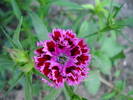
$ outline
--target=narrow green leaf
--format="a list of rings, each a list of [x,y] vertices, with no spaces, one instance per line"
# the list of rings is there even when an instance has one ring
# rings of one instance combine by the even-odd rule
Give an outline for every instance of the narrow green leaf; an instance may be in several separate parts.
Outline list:
[[[82,97],[81,100],[89,100],[87,99]]]
[[[128,97],[128,99],[126,100],[133,100],[133,97]]]
[[[100,4],[101,1],[99,0],[95,0],[95,4],[97,5]]]
[[[14,44],[20,49],[22,49],[23,48],[19,40],[21,28],[23,20],[23,16],[22,18],[21,16],[19,24],[16,29],[14,33],[13,40]]]
[[[67,94],[70,98],[70,100],[87,100],[87,99],[78,95],[74,93],[74,87],[70,86],[69,87],[66,83],[65,85],[65,89]]]
[[[16,0],[11,0],[11,6],[12,4],[13,11],[17,18],[20,19],[22,14],[21,13],[21,12],[18,5],[17,4]]]
[[[117,20],[116,23],[120,25],[124,25],[128,26],[133,27],[133,17],[127,17],[129,18],[120,19],[122,20]]]
[[[130,17],[124,20],[124,21],[126,25],[131,26],[133,27],[133,17]]]
[[[76,31],[75,32],[79,30],[80,24],[81,23],[84,16],[85,15],[81,13],[75,20],[72,26],[72,29]]]
[[[99,4],[103,7],[108,6],[110,6],[111,2],[111,0],[102,0],[103,1]]]
[[[115,18],[118,14],[123,6],[122,4],[121,6],[117,7],[117,6],[113,8],[113,12],[112,15],[113,13],[113,18]]]
[[[71,98],[70,100],[87,100],[87,99],[78,95],[74,94]]]
[[[32,84],[32,92],[33,96],[39,96],[41,90],[42,91],[44,91],[42,90],[47,91],[45,88],[41,88],[44,86],[41,86],[45,84],[43,83],[39,80],[35,80],[37,81],[33,83],[35,84]]]
[[[83,9],[81,8],[83,7],[78,4],[77,3],[64,0],[57,0],[57,1],[52,4],[54,4],[60,6],[67,7],[71,9]]]
[[[111,92],[113,93],[105,93],[103,97],[101,98],[104,100],[108,100],[115,96],[116,94],[116,92]]]
[[[65,90],[66,90],[68,95],[71,97],[76,94],[73,92],[74,90],[72,86],[67,86],[69,85],[65,84]]]
[[[133,90],[129,91],[128,90],[128,95],[133,95]]]
[[[113,98],[115,100],[130,100],[128,97],[129,96],[122,95],[118,95]],[[132,98],[131,100],[132,100],[133,100]]]
[[[15,79],[11,80],[10,79],[10,84],[11,86],[5,94],[6,95],[9,93],[18,82],[24,75],[24,73],[22,72],[20,73],[19,74]]]
[[[85,86],[89,93],[93,94],[94,95],[97,93],[100,87],[101,82],[100,84],[100,78],[98,72],[91,72],[90,71],[89,76],[85,81]]]
[[[91,4],[84,4],[81,6],[85,9],[88,9],[93,10],[94,8],[95,7]]]
[[[63,87],[63,90],[65,97],[66,100],[70,100],[70,96],[68,94],[65,87],[64,89]]]
[[[3,26],[0,27],[2,31],[6,37],[9,41],[12,47],[15,48],[15,45],[13,41],[9,35],[9,34],[5,27]]]
[[[53,88],[51,89],[49,94],[45,96],[43,100],[56,100],[56,99],[59,95],[61,93],[62,89],[55,89]]]
[[[0,55],[0,71],[3,70],[12,68],[13,65],[14,67],[14,62],[7,57],[5,56]]]
[[[125,55],[123,51],[119,53],[112,58],[112,60],[120,59],[125,58]]]
[[[117,66],[119,62],[119,60],[125,58],[125,56],[124,51],[122,51],[116,55],[112,58],[111,57],[112,63],[113,65]]]
[[[44,24],[43,22],[36,13],[32,12],[31,14],[30,12],[30,16],[32,20],[32,23],[38,38],[40,41],[45,40],[49,39],[48,38],[48,32],[47,28]]]
[[[13,61],[11,60],[6,56],[0,55],[0,77],[1,75],[0,79],[1,83],[0,81],[0,92],[3,88],[4,90],[4,86],[6,82],[7,81],[3,81],[3,77],[4,79],[6,74],[5,72],[7,71],[5,70],[12,71],[14,70],[12,69],[15,65]]]
[[[115,83],[116,88],[118,88],[120,92],[123,91],[124,91],[126,84],[126,82],[121,80],[117,80]]]
[[[25,79],[25,89],[24,87],[25,91],[25,100],[32,100],[32,76],[31,72],[27,73],[26,72]]]
[[[82,98],[79,98],[81,97],[75,94],[74,94],[72,95],[70,100],[82,100]]]

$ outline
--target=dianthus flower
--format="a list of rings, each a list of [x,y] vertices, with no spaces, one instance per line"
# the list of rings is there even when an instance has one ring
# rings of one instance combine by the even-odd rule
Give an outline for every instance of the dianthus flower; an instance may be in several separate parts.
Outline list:
[[[47,80],[43,78],[42,79],[44,82],[51,86],[56,87],[62,87],[66,82],[68,85],[72,85],[79,84],[87,75],[89,70],[88,66],[91,58],[90,51],[90,50],[84,40],[82,39],[77,38],[75,33],[74,33],[70,30],[57,29],[53,29],[52,33],[49,34],[49,36],[51,40],[44,40],[46,41],[37,42],[37,46],[41,47],[36,50],[35,51],[36,56],[34,58],[35,64],[35,68],[40,71],[40,72],[46,76],[51,80],[50,82]]]

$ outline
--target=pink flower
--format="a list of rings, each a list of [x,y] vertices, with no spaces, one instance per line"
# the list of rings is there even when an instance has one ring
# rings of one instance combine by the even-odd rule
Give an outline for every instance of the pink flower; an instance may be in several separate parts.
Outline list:
[[[50,33],[49,38],[50,36],[51,40],[46,40],[37,43],[37,46],[41,47],[36,50],[35,51],[36,56],[34,57],[35,65],[36,69],[40,71],[40,72],[48,77],[51,81],[50,83],[47,79],[42,79],[44,82],[51,86],[56,87],[62,87],[64,84],[65,81],[68,85],[72,85],[79,84],[87,75],[89,70],[88,66],[91,59],[90,50],[84,40],[82,39],[77,38],[75,33],[74,33],[70,30],[55,29]]]

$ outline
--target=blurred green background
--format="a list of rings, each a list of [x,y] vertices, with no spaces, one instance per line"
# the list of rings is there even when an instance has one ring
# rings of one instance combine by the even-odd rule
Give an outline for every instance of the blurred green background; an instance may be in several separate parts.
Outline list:
[[[33,67],[32,57],[34,56],[34,51],[37,47],[36,46],[36,41],[47,40],[48,38],[48,34],[53,28],[72,29],[76,33],[79,38],[84,38],[90,47],[91,48],[92,60],[90,67],[91,69],[90,73],[88,77],[83,83],[78,86],[74,86],[74,91],[79,95],[89,100],[133,100],[133,61],[133,28],[133,1],[131,0],[0,0],[0,100],[65,100],[80,100],[69,97],[64,88],[59,89],[55,89],[48,86],[40,81],[40,73],[36,72]]]

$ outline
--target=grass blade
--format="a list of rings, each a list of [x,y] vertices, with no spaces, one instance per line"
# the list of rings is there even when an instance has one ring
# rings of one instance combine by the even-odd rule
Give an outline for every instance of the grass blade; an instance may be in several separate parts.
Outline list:
[[[7,69],[10,70],[11,69],[12,71],[12,68],[15,64],[13,61],[6,56],[0,55],[0,72],[3,70]]]
[[[14,33],[13,40],[14,44],[20,49],[22,49],[23,48],[19,40],[20,32],[23,20],[23,16],[22,18],[21,16],[19,24],[17,27],[17,28]]]
[[[12,79],[10,83],[11,85],[11,86],[5,94],[6,96],[13,88],[23,76],[25,74],[22,72],[20,73],[18,74],[20,75],[16,76],[18,77],[13,80]]]
[[[11,3],[13,10],[14,13],[18,20],[19,19],[20,21],[21,15],[22,15],[20,10],[18,6],[16,1],[15,0],[11,0]]]
[[[32,74],[30,73],[26,73],[25,78],[25,100],[32,100]]]
[[[70,96],[68,94],[65,87],[64,89],[63,87],[63,90],[65,97],[66,100],[70,100]]]
[[[9,41],[12,47],[15,48],[15,45],[13,41],[10,36],[9,36],[7,31],[5,27],[3,26],[0,27],[2,31],[6,37]]]
[[[78,4],[77,3],[64,0],[58,0],[53,3],[54,4],[58,6],[61,6],[70,8],[71,9],[83,9],[81,8],[83,7]]]

